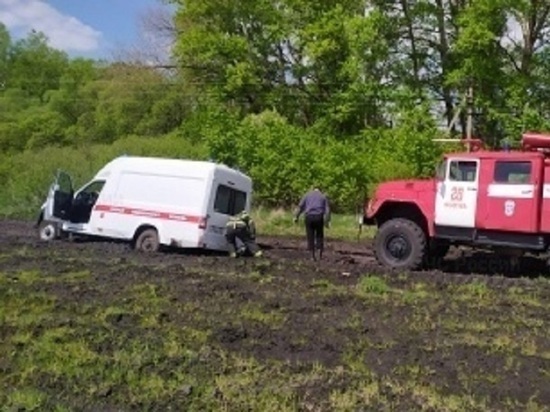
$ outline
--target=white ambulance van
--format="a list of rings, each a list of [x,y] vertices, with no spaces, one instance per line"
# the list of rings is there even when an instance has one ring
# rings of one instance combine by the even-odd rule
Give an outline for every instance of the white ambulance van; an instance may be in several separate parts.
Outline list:
[[[225,226],[230,216],[245,210],[250,213],[252,190],[252,181],[248,176],[234,169],[213,162],[144,157],[122,156],[107,163],[92,180],[74,192],[71,178],[65,171],[59,171],[39,214],[38,223],[40,240],[51,240],[63,235],[74,234],[129,241],[135,249],[146,252],[156,252],[161,245],[185,248],[199,248],[222,251],[228,250],[224,234]]]

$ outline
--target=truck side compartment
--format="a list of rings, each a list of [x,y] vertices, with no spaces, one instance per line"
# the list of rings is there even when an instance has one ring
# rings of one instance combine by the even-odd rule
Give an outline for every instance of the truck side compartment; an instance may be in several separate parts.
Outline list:
[[[542,200],[541,211],[539,218],[540,231],[546,234],[550,234],[550,159],[545,159],[544,164],[544,172],[543,183],[541,189],[541,196]]]

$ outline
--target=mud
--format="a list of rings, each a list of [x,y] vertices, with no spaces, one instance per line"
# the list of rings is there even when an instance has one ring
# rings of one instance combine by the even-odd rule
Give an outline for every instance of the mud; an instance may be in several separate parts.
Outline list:
[[[348,364],[351,358],[362,364],[384,383],[403,377],[404,381],[426,386],[435,385],[442,394],[486,399],[488,407],[504,410],[511,400],[525,406],[533,398],[540,405],[550,405],[550,339],[546,331],[550,325],[550,285],[544,260],[528,257],[515,266],[493,254],[452,249],[446,258],[436,263],[434,269],[408,273],[390,272],[376,264],[369,241],[346,242],[328,239],[325,257],[320,263],[308,259],[303,238],[260,237],[259,242],[266,255],[260,259],[249,258],[231,259],[222,254],[172,250],[150,255],[140,254],[125,244],[105,241],[62,240],[46,243],[39,241],[31,222],[0,220],[0,271],[14,279],[22,273],[37,270],[44,276],[58,276],[64,273],[90,272],[91,278],[84,282],[40,282],[35,291],[55,295],[58,302],[78,302],[84,312],[90,304],[120,302],[129,285],[152,283],[158,287],[157,293],[169,302],[159,315],[158,323],[209,330],[208,342],[229,351],[265,361],[281,361],[299,370],[319,364],[328,369]],[[402,296],[416,291],[419,284],[423,284],[428,292],[409,302],[384,294],[363,295],[355,293],[364,275],[377,275]],[[349,382],[335,380],[312,386],[306,383],[300,390],[303,397],[321,403],[331,389],[348,387]],[[115,313],[105,319],[122,334],[134,335],[140,319],[133,314]],[[527,337],[537,350],[529,354],[513,343],[501,351],[494,346],[502,331],[491,325],[503,325],[510,341],[523,342]],[[490,303],[476,304],[476,298],[462,302],[455,294],[460,286],[484,284],[478,300],[489,299]],[[537,305],[520,305],[507,297],[513,288],[537,297]],[[488,326],[477,335],[464,327],[473,321]],[[108,353],[113,349],[108,341],[101,341],[93,348],[99,353]],[[419,407],[409,398],[396,405]],[[1,338],[12,334],[8,328],[0,327]],[[524,323],[525,319],[537,320],[537,327]],[[78,323],[77,317],[58,321]],[[185,315],[176,308],[191,308]],[[235,317],[248,311],[253,315]],[[411,368],[418,370],[413,380]],[[517,361],[510,367],[510,356]],[[381,391],[392,391],[381,384]]]

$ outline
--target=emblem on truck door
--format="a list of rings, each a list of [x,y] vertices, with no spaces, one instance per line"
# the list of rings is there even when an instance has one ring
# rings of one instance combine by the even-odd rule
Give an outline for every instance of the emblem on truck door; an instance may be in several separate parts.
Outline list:
[[[515,201],[511,200],[507,200],[504,204],[504,211],[505,215],[509,217],[513,215],[515,211]]]

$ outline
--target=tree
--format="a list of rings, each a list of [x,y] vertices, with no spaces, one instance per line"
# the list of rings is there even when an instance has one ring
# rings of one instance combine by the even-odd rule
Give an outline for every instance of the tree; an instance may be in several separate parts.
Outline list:
[[[8,87],[21,89],[30,98],[36,98],[41,103],[43,103],[47,90],[56,90],[59,86],[60,79],[68,63],[68,58],[65,53],[48,46],[48,39],[44,34],[33,31],[27,37],[18,41],[10,48],[9,57],[9,72],[8,76],[9,82]]]
[[[0,93],[6,89],[6,84],[8,75],[7,71],[8,69],[8,53],[10,49],[11,45],[11,38],[8,31],[4,24],[0,23]]]

